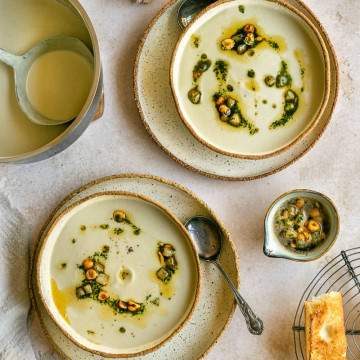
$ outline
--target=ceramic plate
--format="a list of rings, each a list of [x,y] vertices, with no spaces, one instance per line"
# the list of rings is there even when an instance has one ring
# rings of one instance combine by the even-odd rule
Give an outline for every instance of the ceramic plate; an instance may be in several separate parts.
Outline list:
[[[88,197],[76,203],[60,214],[45,235],[38,257],[36,275],[41,298],[49,314],[66,335],[76,344],[88,351],[106,356],[125,357],[144,354],[157,348],[179,331],[192,312],[198,295],[199,283],[199,263],[195,248],[184,226],[170,213],[164,208],[150,200],[137,194],[118,192],[101,192]]]
[[[274,2],[262,0],[237,0],[217,3],[205,10],[183,33],[174,51],[170,73],[171,84],[174,97],[180,116],[190,131],[197,139],[210,148],[227,155],[245,158],[262,158],[271,156],[287,148],[312,128],[323,111],[329,97],[329,61],[326,48],[317,30],[307,18],[293,7],[278,0]]]
[[[179,1],[173,0],[163,8],[147,29],[140,46],[135,67],[135,94],[142,119],[147,129],[156,142],[174,159],[186,167],[212,177],[227,179],[248,180],[272,174],[290,165],[310,149],[323,133],[330,119],[338,93],[338,71],[336,59],[333,49],[326,34],[318,21],[310,11],[299,0],[292,0],[288,2],[305,14],[319,30],[320,34],[329,54],[331,75],[330,84],[330,96],[323,114],[319,119],[312,131],[305,136],[293,146],[270,158],[254,160],[236,158],[215,152],[195,139],[183,123],[177,113],[170,86],[169,72],[172,54],[181,32],[175,19]]]
[[[180,331],[156,351],[143,356],[135,357],[135,359],[154,360],[170,359],[178,360],[182,359],[186,360],[201,359],[216,342],[219,337],[223,332],[232,316],[234,309],[233,297],[223,279],[213,265],[206,263],[200,263],[201,283],[200,293],[198,302],[191,316]],[[206,204],[189,191],[181,186],[156,177],[135,174],[116,176],[100,179],[89,184],[69,195],[57,208],[49,219],[40,236],[40,245],[44,238],[43,234],[47,231],[59,214],[80,200],[99,192],[110,191],[123,191],[137,193],[149,198],[161,204],[168,209],[183,223],[190,217],[196,214],[210,217],[220,224],[223,232],[224,240],[224,246],[221,258],[222,264],[233,280],[238,283],[238,273],[236,252],[234,246],[221,222]],[[91,359],[98,360],[105,359],[99,355],[93,355],[77,346],[67,338],[48,314],[40,300],[37,288],[33,285],[34,304],[48,338],[54,345],[56,349],[64,358],[80,360],[86,360]]]

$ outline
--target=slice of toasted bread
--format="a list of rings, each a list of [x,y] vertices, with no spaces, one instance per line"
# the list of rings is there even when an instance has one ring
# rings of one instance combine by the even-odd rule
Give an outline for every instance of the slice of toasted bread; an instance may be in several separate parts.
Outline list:
[[[347,342],[345,333],[342,295],[337,292],[332,292],[320,296],[310,301],[305,301],[305,325],[306,347],[307,360],[341,360],[346,359]]]

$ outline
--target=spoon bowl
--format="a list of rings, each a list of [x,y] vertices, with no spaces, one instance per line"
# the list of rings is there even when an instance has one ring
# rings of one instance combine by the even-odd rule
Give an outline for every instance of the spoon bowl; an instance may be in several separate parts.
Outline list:
[[[26,87],[28,75],[30,69],[35,60],[39,58],[43,54],[58,50],[65,50],[77,53],[83,57],[94,67],[94,59],[93,55],[84,43],[80,40],[76,38],[64,36],[57,36],[40,42],[23,55],[15,55],[0,48],[0,61],[1,61],[14,69],[14,74],[16,94],[17,100],[22,110],[27,116],[29,120],[38,125],[47,125],[52,126],[66,123],[74,119],[68,119],[56,120],[47,118],[37,111],[32,105],[28,97]]]
[[[258,318],[236,288],[232,281],[222,267],[219,261],[222,245],[222,234],[219,226],[215,222],[208,218],[203,216],[194,216],[184,224],[196,246],[200,259],[215,264],[225,279],[233,293],[239,307],[246,321],[249,332],[254,335],[261,335],[264,329],[262,320]]]
[[[178,23],[181,29],[184,30],[187,26],[198,13],[205,8],[216,1],[217,0],[183,0],[180,5],[178,11],[177,17],[178,19]]]

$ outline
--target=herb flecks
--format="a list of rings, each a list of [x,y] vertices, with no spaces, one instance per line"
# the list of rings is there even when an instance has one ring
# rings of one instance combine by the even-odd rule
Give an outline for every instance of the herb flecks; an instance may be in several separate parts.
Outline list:
[[[221,121],[233,127],[240,128],[247,128],[250,135],[256,134],[259,130],[254,124],[249,121],[245,119],[241,112],[238,100],[231,96],[225,94],[221,92],[214,93],[213,99]]]
[[[292,84],[292,78],[289,72],[288,71],[288,66],[286,62],[282,60],[280,70],[277,76],[276,77],[276,87],[278,88],[282,88],[288,86],[289,88]]]
[[[217,79],[220,82],[226,82],[228,74],[229,69],[229,65],[226,61],[222,60],[217,60],[215,63],[214,68],[215,69],[213,69]]]
[[[245,6],[243,5],[239,5],[238,9],[240,13],[244,14],[245,12]]]
[[[270,124],[270,129],[276,129],[276,128],[285,126],[293,117],[293,116],[297,110],[299,105],[299,98],[295,91],[289,89],[285,92],[284,97],[284,109],[282,117],[278,120],[275,121]]]
[[[138,235],[141,233],[141,229],[130,220],[127,214],[124,210],[115,210],[113,213],[113,219],[115,222],[125,224],[131,226],[134,235]],[[113,229],[113,231],[115,235],[119,235],[124,231],[122,228],[118,227]]]
[[[240,55],[244,55],[247,51],[252,50],[264,40],[263,36],[259,35],[257,28],[252,24],[247,24],[237,30],[230,38],[226,38],[222,40],[220,46],[222,50],[227,51],[233,51]]]
[[[205,72],[210,68],[212,63],[210,59],[208,59],[206,54],[202,54],[200,58],[196,64],[193,69],[193,81],[196,83]]]
[[[116,314],[127,313],[134,315],[142,314],[145,310],[145,304],[130,300],[125,301],[118,298],[112,298],[104,288],[104,287],[108,285],[110,277],[106,274],[104,261],[107,259],[109,248],[104,246],[101,250],[95,253],[84,260],[81,265],[78,266],[82,272],[84,277],[81,283],[81,285],[76,288],[76,295],[79,300],[84,299],[91,299],[100,303],[100,304],[108,306],[112,308]]]

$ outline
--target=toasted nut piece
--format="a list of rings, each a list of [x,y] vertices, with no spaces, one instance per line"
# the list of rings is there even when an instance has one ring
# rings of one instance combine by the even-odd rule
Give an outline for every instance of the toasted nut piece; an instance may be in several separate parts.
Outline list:
[[[117,307],[123,310],[127,310],[128,309],[128,305],[125,301],[119,300],[117,303]]]
[[[93,269],[88,269],[85,274],[86,279],[91,280],[92,280],[96,279],[98,275],[96,271]]]
[[[308,224],[308,228],[311,232],[315,232],[320,230],[321,228],[319,223],[314,220],[310,220]]]
[[[256,39],[257,42],[259,42],[263,41],[263,37],[259,36],[257,36]]]
[[[285,94],[285,101],[288,102],[295,102],[295,101],[297,97],[297,95],[293,90],[289,89],[288,89]]]
[[[115,210],[113,213],[113,218],[116,222],[120,222],[126,219],[126,212],[123,210]]]
[[[244,54],[247,50],[247,45],[244,43],[240,44],[237,48],[237,53],[240,55]]]
[[[109,276],[103,273],[102,273],[98,275],[96,279],[96,282],[100,284],[101,285],[106,286],[109,282]]]
[[[304,207],[305,203],[304,199],[300,198],[297,199],[295,204],[298,209],[302,209]]]
[[[77,289],[76,287],[76,294],[77,298],[80,298],[86,295],[85,291],[82,287],[78,287]]]
[[[195,87],[195,88],[190,89],[188,93],[188,99],[194,104],[198,104],[200,103],[202,94],[201,93],[198,88],[199,87]]]
[[[253,46],[255,42],[255,38],[253,33],[248,33],[245,38],[244,41],[245,44],[249,46]]]
[[[248,33],[252,33],[256,30],[255,29],[254,25],[250,24],[246,24],[243,28],[244,31]]]
[[[90,284],[88,284],[83,287],[83,288],[86,294],[91,294],[92,292],[92,288]]]
[[[93,267],[98,273],[103,272],[104,272],[105,267],[102,263],[98,262],[95,262],[95,263]]]
[[[163,267],[161,267],[156,273],[157,278],[161,280],[162,281],[166,281],[169,277],[170,275],[168,271]]]
[[[290,112],[294,112],[296,108],[296,105],[293,103],[286,102],[284,108],[285,112],[289,113]]]
[[[311,236],[311,235],[306,229],[303,233],[305,237],[306,240],[309,240]]]
[[[159,261],[161,265],[164,265],[164,256],[163,255],[159,250],[158,255]]]
[[[320,210],[317,208],[313,208],[310,212],[310,214],[309,212],[310,217],[314,218],[314,219],[320,216]]]
[[[270,75],[266,76],[264,80],[265,84],[269,87],[273,87],[275,84],[276,80],[274,76]]]
[[[230,108],[225,105],[220,105],[220,107],[218,109],[220,113],[225,115],[228,116],[232,113],[231,112]]]
[[[301,241],[305,241],[306,239],[305,234],[303,233],[299,233],[297,237],[297,239]]]
[[[128,310],[131,312],[137,312],[139,309],[140,311],[141,305],[131,300],[129,300],[128,303]]]
[[[215,103],[217,105],[215,106],[219,106],[223,104],[224,104],[225,100],[226,99],[222,96],[218,97],[218,98]]]
[[[226,105],[230,108],[231,108],[236,104],[236,100],[234,98],[230,97],[228,97],[226,101]]]
[[[170,244],[165,244],[162,248],[162,253],[164,257],[169,257],[175,254],[175,251],[174,247]]]
[[[283,209],[281,213],[281,217],[284,219],[287,219],[289,216],[289,211],[287,209]]]
[[[238,113],[234,113],[231,117],[229,121],[231,125],[235,126],[236,127],[240,126],[241,121],[240,117]]]
[[[223,50],[229,50],[233,49],[235,45],[235,41],[233,39],[229,38],[230,39],[225,39],[221,42],[221,46]]]
[[[82,264],[85,270],[91,269],[94,265],[94,263],[92,259],[88,258],[84,260]]]
[[[167,258],[165,261],[167,267],[173,270],[175,270],[177,267],[177,262],[174,256]]]
[[[101,301],[105,301],[111,296],[105,291],[100,291],[98,295],[98,300]]]

